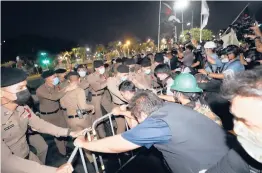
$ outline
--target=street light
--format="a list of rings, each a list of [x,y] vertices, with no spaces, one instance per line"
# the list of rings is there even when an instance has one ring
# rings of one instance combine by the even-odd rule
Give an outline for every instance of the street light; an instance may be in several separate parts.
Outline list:
[[[48,64],[51,62],[47,59],[45,59],[41,62],[43,62],[43,64],[45,64],[48,70]]]
[[[174,4],[174,9],[181,10],[182,14],[182,32],[184,31],[183,22],[184,24],[183,17],[183,12],[185,8],[189,5],[189,0],[176,0]]]
[[[86,50],[88,53],[90,50],[90,48],[87,47]]]
[[[43,52],[42,51],[41,56],[45,56],[46,54],[47,53]]]
[[[192,24],[189,22],[188,21],[187,26],[190,26]]]
[[[120,40],[118,43],[119,47],[122,43]]]
[[[130,41],[128,40],[127,39],[126,43],[128,51],[128,57],[129,55],[129,49]]]

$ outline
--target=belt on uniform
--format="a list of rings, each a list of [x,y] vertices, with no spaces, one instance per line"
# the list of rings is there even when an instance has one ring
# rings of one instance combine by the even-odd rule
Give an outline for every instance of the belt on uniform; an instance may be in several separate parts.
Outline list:
[[[153,89],[161,89],[160,85],[159,87],[153,87]]]
[[[75,118],[79,118],[79,116],[77,115],[69,115],[68,118],[70,119]]]
[[[119,105],[120,106],[126,104],[124,103],[120,104],[114,103],[115,105]]]
[[[66,111],[67,109],[66,108],[62,108],[61,106],[60,110]]]
[[[59,107],[58,109],[52,112],[40,112],[40,114],[45,115],[57,113],[60,109]]]
[[[98,94],[93,94],[91,95],[95,97],[96,96],[100,96],[104,94],[105,93],[102,93]]]
[[[23,159],[27,159],[28,161],[29,157],[29,154]]]

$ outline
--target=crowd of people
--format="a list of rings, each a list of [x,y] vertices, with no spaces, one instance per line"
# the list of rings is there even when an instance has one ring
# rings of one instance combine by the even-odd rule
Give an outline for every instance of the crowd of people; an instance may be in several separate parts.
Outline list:
[[[122,153],[142,147],[149,148],[153,146],[161,151],[170,171],[174,173],[219,173],[257,173],[262,171],[262,57],[262,34],[258,28],[253,27],[255,35],[247,35],[255,41],[256,50],[231,45],[224,47],[221,41],[208,41],[202,44],[193,39],[187,45],[174,45],[173,49],[160,52],[113,59],[111,63],[106,63],[101,60],[94,60],[93,65],[93,71],[89,72],[86,64],[80,64],[70,71],[61,68],[44,71],[41,75],[45,82],[36,91],[36,95],[39,102],[37,113],[32,111],[28,102],[32,95],[27,88],[27,76],[21,69],[6,67],[1,67],[1,119],[2,123],[1,162],[1,171],[8,173],[54,172],[61,173],[73,172],[71,164],[67,163],[57,168],[45,165],[47,146],[44,139],[39,135],[31,132],[45,133],[53,135],[57,147],[60,154],[65,157],[69,154],[66,147],[68,140],[62,137],[70,136],[74,139],[74,145],[85,149],[85,154],[91,164],[94,160],[90,152],[113,153]],[[108,136],[104,123],[100,123],[96,128],[99,140],[87,141],[83,135],[95,120],[103,116],[105,112],[110,113],[114,116],[114,127],[116,135]],[[223,109],[214,110],[221,103],[227,103]],[[36,154],[29,150],[29,145],[36,148]],[[237,140],[229,145],[227,138]],[[250,56],[250,51],[257,52]],[[126,130],[126,122],[130,129]],[[231,122],[233,126],[228,126]],[[227,115],[223,114],[228,111]]]

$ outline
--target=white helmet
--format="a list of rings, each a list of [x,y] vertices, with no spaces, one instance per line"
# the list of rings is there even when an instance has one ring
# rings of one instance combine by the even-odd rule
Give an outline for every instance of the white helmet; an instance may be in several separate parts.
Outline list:
[[[211,49],[216,48],[216,44],[212,41],[209,41],[205,43],[204,48],[208,48],[206,49],[210,48]]]

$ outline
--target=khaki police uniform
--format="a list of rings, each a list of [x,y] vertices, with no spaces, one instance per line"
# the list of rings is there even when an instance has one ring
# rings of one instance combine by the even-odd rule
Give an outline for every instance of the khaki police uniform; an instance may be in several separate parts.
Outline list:
[[[40,161],[36,155],[29,151],[29,147],[26,138],[26,133],[28,125],[40,133],[44,133],[53,135],[57,137],[64,136],[68,136],[69,129],[58,127],[41,119],[34,114],[28,106],[18,106],[15,111],[11,111],[5,107],[1,106],[1,118],[2,128],[1,133],[2,137],[1,146],[1,171],[5,173],[40,173],[55,173],[57,168],[41,165]]]
[[[88,128],[92,126],[92,121],[91,117],[92,115],[85,114],[83,118],[79,118],[78,114],[77,116],[77,111],[78,109],[83,110],[92,111],[94,107],[91,105],[86,103],[86,97],[84,89],[83,89],[79,87],[74,90],[67,92],[64,97],[60,99],[61,106],[66,109],[66,120],[69,127],[74,131],[85,130],[83,129]],[[90,162],[93,162],[93,160],[92,156],[90,152],[85,151],[87,157]]]
[[[118,107],[122,105],[126,104],[127,101],[124,99],[119,90],[119,86],[121,82],[115,77],[110,77],[112,78],[108,78],[107,83],[107,87],[112,97],[113,107],[113,108]],[[123,133],[124,132],[126,127],[125,126],[125,118],[121,116],[116,116],[115,119],[117,123],[117,134]]]
[[[150,74],[148,75],[141,71],[141,72],[136,73],[132,78],[131,81],[135,81],[133,80],[137,81],[133,83],[135,84],[137,88],[142,89],[152,89],[153,87],[153,78],[152,74]]]
[[[103,97],[102,98],[101,104],[103,108],[104,108],[107,113],[110,113],[112,110],[112,100],[111,95],[108,89],[109,88],[105,88]],[[106,71],[104,75],[107,79],[111,76],[110,75],[108,71]]]
[[[80,88],[84,89],[86,97],[88,96],[89,89],[88,91],[89,84],[87,80],[87,76],[83,77],[80,77],[80,85],[79,83]]]
[[[39,159],[43,165],[44,164],[45,164],[47,154],[48,150],[48,146],[46,142],[42,136],[40,134],[36,133],[37,134],[28,134],[28,140],[29,144],[35,148],[36,150],[36,154]]]
[[[91,104],[94,105],[95,109],[95,113],[96,114],[92,115],[92,121],[93,123],[96,119],[101,117],[102,115],[101,104],[101,100],[104,93],[104,89],[106,88],[107,84],[106,78],[102,75],[101,75],[96,72],[93,73],[89,75],[88,74],[87,81],[88,81],[90,85],[89,89],[92,94],[92,99]],[[103,124],[101,124],[97,126],[98,133],[100,137],[106,137],[105,132]]]
[[[91,115],[85,115],[84,118],[82,118],[80,119],[77,114],[77,110],[79,109],[81,110],[85,110],[89,111],[93,109],[93,106],[86,103],[86,99],[85,92],[82,88],[79,87],[74,90],[67,92],[64,97],[60,99],[61,106],[66,109],[66,120],[70,128],[75,131],[82,130],[86,128],[91,127],[92,124]]]
[[[60,81],[59,85],[58,85],[60,89],[62,89],[68,86],[68,84],[69,84],[67,80],[62,80],[64,81]]]
[[[59,87],[51,87],[47,85],[45,83],[39,87],[36,91],[36,94],[39,99],[39,103],[40,117],[46,121],[51,123],[59,127],[67,127],[67,124],[60,106],[59,99],[63,97],[65,93],[66,92],[60,91]],[[59,151],[62,155],[66,155],[66,141],[56,138],[55,137],[55,142]]]

